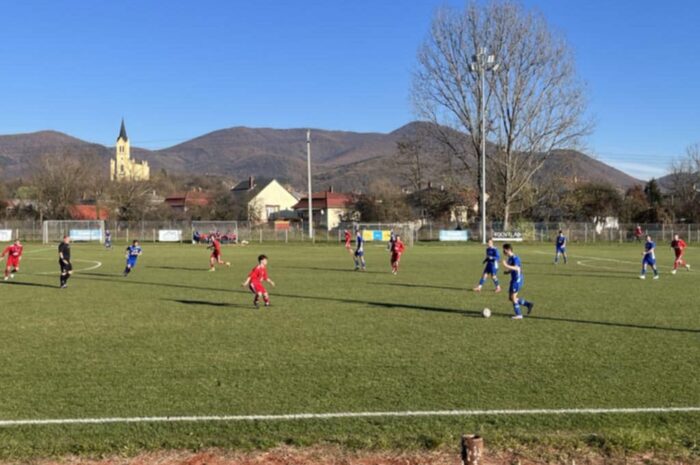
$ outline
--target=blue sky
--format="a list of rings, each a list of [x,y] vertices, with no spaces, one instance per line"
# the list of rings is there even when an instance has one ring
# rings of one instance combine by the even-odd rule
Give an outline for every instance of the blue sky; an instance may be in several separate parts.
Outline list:
[[[446,2],[434,0],[274,1],[217,1],[175,2],[137,1],[101,2],[82,0],[64,2],[29,0],[4,4],[0,43],[0,134],[55,129],[94,142],[113,144],[122,115],[134,144],[150,148],[164,147],[213,130],[231,126],[298,127],[388,132],[414,119],[408,93],[417,50],[427,32],[433,11]],[[700,140],[700,61],[700,2],[602,1],[526,0],[524,5],[541,10],[555,28],[566,35],[576,55],[580,74],[589,87],[591,115],[597,123],[595,132],[587,141],[587,151],[641,178],[662,174],[672,157],[681,155],[687,145]]]

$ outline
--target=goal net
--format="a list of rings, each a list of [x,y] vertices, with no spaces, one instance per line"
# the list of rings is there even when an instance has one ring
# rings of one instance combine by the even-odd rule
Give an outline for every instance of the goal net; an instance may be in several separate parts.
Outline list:
[[[412,222],[401,222],[388,223],[378,222],[372,223],[344,222],[338,227],[341,229],[347,229],[354,235],[357,230],[363,231],[363,236],[366,241],[379,242],[388,242],[392,232],[396,235],[401,236],[402,241],[410,246],[414,245],[414,238],[416,229],[416,224]]]
[[[60,242],[64,236],[70,236],[72,241],[79,242],[98,242],[103,243],[105,235],[105,225],[104,221],[98,220],[47,220],[43,222],[43,232],[42,236],[44,245],[54,242]]]
[[[211,237],[216,237],[223,243],[236,243],[239,241],[238,226],[238,221],[192,221],[192,234],[191,238],[193,244],[201,243],[205,243],[209,241]]]

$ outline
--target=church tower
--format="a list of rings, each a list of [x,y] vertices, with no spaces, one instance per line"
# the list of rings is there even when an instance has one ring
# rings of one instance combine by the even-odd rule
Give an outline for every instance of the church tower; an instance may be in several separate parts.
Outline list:
[[[150,168],[147,161],[139,163],[130,158],[130,143],[126,132],[124,120],[122,119],[120,130],[116,143],[116,148],[115,159],[110,160],[110,179],[113,181],[131,180],[136,181],[147,181],[150,176]]]

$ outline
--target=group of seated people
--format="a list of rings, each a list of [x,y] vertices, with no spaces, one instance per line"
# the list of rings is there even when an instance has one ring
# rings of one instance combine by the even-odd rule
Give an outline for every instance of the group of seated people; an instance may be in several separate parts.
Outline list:
[[[198,231],[194,231],[193,236],[193,243],[210,243],[213,239],[217,239],[220,243],[225,244],[236,244],[238,240],[237,234],[235,232],[229,231],[223,234],[217,230],[207,233],[201,233]]]

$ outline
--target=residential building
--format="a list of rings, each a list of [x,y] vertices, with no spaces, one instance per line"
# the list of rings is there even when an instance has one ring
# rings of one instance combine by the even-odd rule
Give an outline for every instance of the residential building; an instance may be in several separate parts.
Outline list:
[[[291,193],[281,184],[275,179],[262,178],[257,180],[251,175],[247,180],[241,182],[232,188],[231,192],[236,202],[247,205],[248,220],[256,222],[263,223],[283,217],[288,217],[293,211],[293,207],[299,199]]]
[[[338,227],[344,217],[352,212],[353,199],[353,195],[349,193],[336,193],[331,186],[327,191],[312,193],[312,208],[313,222],[316,228],[320,228],[330,230]],[[305,221],[308,221],[308,196],[301,198],[297,204],[293,207]]]
[[[194,207],[202,207],[210,205],[212,201],[211,195],[205,192],[199,191],[190,191],[186,192],[173,193],[165,198],[164,202],[172,208],[174,211],[185,212]]]

